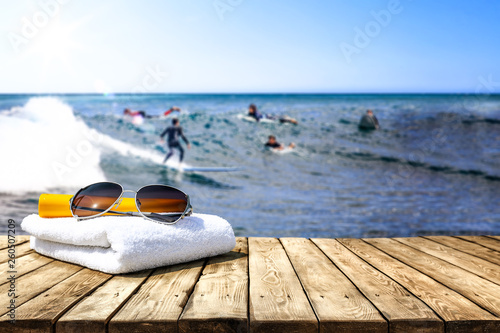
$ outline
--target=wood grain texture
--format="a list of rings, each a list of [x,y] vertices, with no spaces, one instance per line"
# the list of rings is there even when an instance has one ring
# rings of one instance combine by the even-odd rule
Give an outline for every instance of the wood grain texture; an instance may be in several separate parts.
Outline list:
[[[7,283],[7,278],[13,271],[17,278],[18,278],[55,260],[54,259],[44,256],[38,254],[34,252],[16,259],[13,268],[10,266],[11,262],[7,262],[0,265],[0,285]]]
[[[179,320],[179,333],[214,332],[234,332],[243,333],[248,331],[248,250],[247,239],[238,237],[235,248],[229,253],[217,256],[209,259],[189,300]]]
[[[0,318],[0,331],[5,333],[12,332],[49,333],[53,332],[53,326],[57,318],[80,299],[111,277],[111,275],[88,269],[83,269],[41,294],[20,306],[16,313],[16,322],[14,325],[5,320],[6,315]]]
[[[176,332],[178,319],[201,273],[205,260],[199,260],[191,262],[156,269],[136,293],[127,302],[109,322],[108,327],[108,333]]]
[[[74,274],[83,268],[83,267],[58,261],[53,261],[38,269],[26,274],[15,281],[16,305],[19,306],[33,298]],[[0,296],[1,304],[8,304],[8,294],[10,287],[11,289],[10,283],[0,286]],[[3,307],[0,310],[0,315],[7,313],[7,309]]]
[[[360,332],[372,333],[381,332],[387,332],[388,326],[386,321],[377,310],[359,291],[347,278],[310,240],[303,238],[281,238],[280,240],[297,274],[318,318],[321,332]]]
[[[446,236],[427,236],[423,238],[425,238],[447,246],[483,259],[498,265],[500,265],[500,252],[491,249],[483,246],[476,243],[469,242],[459,238]]]
[[[16,259],[15,303],[18,322],[14,327],[9,321],[6,307],[0,311],[0,332],[104,332],[202,332],[377,332],[379,322],[384,332],[410,332],[485,333],[500,332],[500,284],[492,282],[496,277],[500,251],[495,250],[500,241],[498,236],[463,236],[457,237],[431,236],[418,239],[365,239],[323,239],[285,238],[279,240],[272,238],[237,239],[238,246],[228,254],[204,260],[125,275],[112,276],[46,257],[29,250],[27,240],[19,245],[22,255]],[[11,283],[0,281],[0,304],[9,304]],[[10,268],[5,262],[0,269]],[[2,279],[6,279],[5,272],[0,272]]]
[[[249,273],[250,279],[249,298],[250,332],[285,332],[290,333],[295,332],[299,333],[318,332],[318,322],[305,293],[285,252],[279,241],[274,238],[248,238],[249,250]]]
[[[480,236],[457,236],[458,238],[463,239],[467,241],[473,242],[489,248],[500,252],[500,240],[494,237]]]
[[[311,239],[332,261],[359,289],[378,309],[389,322],[389,332],[443,332],[444,328],[444,324],[430,308],[420,300],[411,294],[404,288],[357,256],[336,240],[332,239]]]
[[[446,287],[440,283],[405,264],[391,257],[363,241],[358,239],[337,239],[357,255],[394,280],[403,286],[423,301],[439,315],[439,317],[445,320],[446,332],[451,333],[500,332],[500,318],[496,317],[484,310],[468,299],[456,292]]]
[[[15,235],[15,242],[12,244],[17,245],[19,245],[26,242],[29,242],[30,238],[30,236],[28,235]],[[9,236],[7,235],[0,235],[0,250],[2,250],[8,247],[9,244],[8,239],[9,241]],[[11,237],[14,235],[11,235],[10,239],[14,239]]]
[[[24,242],[14,247],[15,251],[15,259],[19,259],[23,256],[33,252],[30,247],[30,243],[28,242]],[[2,250],[0,250],[0,264],[6,262],[10,259],[8,250],[10,249],[6,248]]]
[[[497,316],[500,316],[500,286],[487,280],[438,258],[422,252],[391,239],[371,238],[363,239],[369,243],[417,270],[436,280],[466,297],[470,300]]]
[[[500,266],[479,258],[456,250],[447,246],[419,237],[414,237],[410,238],[395,238],[393,239],[418,250],[446,261],[495,283],[500,284]]]
[[[141,285],[146,279],[151,274],[152,270],[144,270],[139,272],[114,276],[90,295],[84,298],[60,318],[56,324],[56,331],[63,333],[105,333],[107,330],[107,324],[110,319]]]

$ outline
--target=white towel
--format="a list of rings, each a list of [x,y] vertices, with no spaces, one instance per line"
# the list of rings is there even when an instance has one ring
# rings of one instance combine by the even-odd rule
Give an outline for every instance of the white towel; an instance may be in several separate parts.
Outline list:
[[[22,229],[31,234],[31,248],[41,254],[111,274],[119,274],[180,263],[221,254],[231,251],[236,245],[233,229],[227,221],[217,216],[202,214],[194,214],[181,220],[173,225],[162,225],[140,217],[105,216],[78,222],[75,218],[42,218],[35,214],[25,217],[21,225]]]

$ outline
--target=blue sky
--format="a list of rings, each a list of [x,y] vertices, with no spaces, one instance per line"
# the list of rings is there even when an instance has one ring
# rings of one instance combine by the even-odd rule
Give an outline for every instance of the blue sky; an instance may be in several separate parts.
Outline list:
[[[2,11],[0,15],[0,93],[85,92],[307,92],[337,93],[376,92],[475,92],[484,80],[489,81],[487,93],[500,92],[500,1],[409,0],[371,1],[352,0],[334,1],[263,0],[103,1],[60,0],[14,1],[0,0]]]

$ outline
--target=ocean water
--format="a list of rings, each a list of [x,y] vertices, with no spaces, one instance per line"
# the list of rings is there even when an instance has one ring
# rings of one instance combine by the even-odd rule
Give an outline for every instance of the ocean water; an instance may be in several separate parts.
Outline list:
[[[167,184],[180,188],[191,196],[195,212],[220,215],[230,222],[237,235],[283,237],[387,237],[423,235],[500,234],[500,95],[221,95],[165,94],[135,95],[0,95],[0,233],[6,234],[8,219],[13,219],[19,224],[24,216],[36,212],[40,193],[71,193],[93,182],[107,180],[121,183],[127,189],[136,189],[147,184]],[[216,173],[184,173],[167,169],[161,163],[167,149],[159,140],[159,133],[171,123],[171,118],[151,118],[138,125],[121,115],[125,107],[157,115],[173,105],[179,106],[183,110],[178,116],[192,147],[186,151],[185,164],[193,166],[241,167],[239,171]],[[273,123],[250,123],[240,118],[254,102],[262,113],[295,117],[299,125]],[[373,109],[381,125],[380,131],[360,132],[356,125],[367,108]],[[283,144],[295,143],[298,148],[284,155],[265,150],[263,146],[271,133]]]

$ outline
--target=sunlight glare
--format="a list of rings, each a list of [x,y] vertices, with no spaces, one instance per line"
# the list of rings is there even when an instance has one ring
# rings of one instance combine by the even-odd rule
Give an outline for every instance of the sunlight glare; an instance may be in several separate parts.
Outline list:
[[[62,63],[66,66],[68,70],[71,70],[71,53],[77,49],[81,49],[81,46],[75,42],[72,34],[77,25],[63,26],[59,21],[55,21],[49,26],[43,29],[36,38],[30,50],[31,53],[37,56],[40,56],[43,61],[42,73],[47,73],[54,62],[57,67]]]

